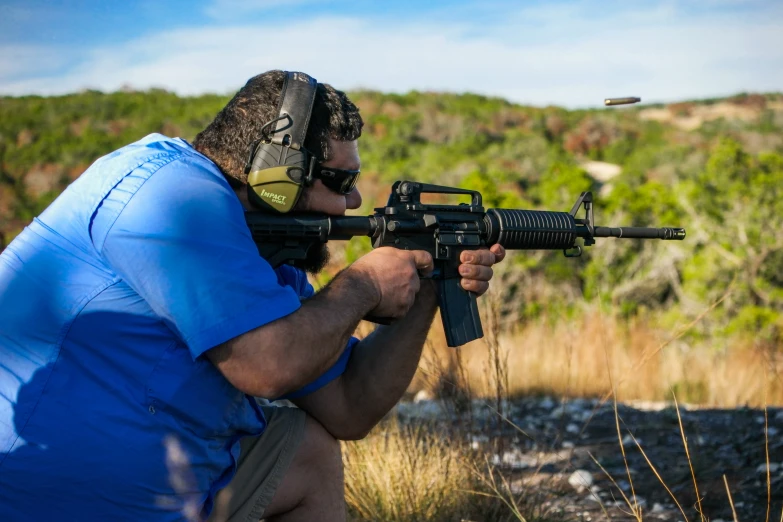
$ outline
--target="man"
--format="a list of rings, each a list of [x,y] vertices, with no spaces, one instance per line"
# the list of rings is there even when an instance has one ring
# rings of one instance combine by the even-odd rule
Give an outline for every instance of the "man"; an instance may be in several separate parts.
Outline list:
[[[418,272],[433,269],[428,253],[379,248],[357,260],[316,295],[301,271],[287,265],[274,271],[259,255],[244,222],[243,211],[250,208],[245,191],[244,165],[252,142],[259,138],[263,124],[275,118],[285,73],[274,71],[252,78],[193,142],[152,135],[98,160],[0,254],[0,520],[260,520],[344,520],[345,514],[339,440],[360,439],[392,408],[410,382],[437,305],[431,281],[419,279]],[[326,168],[359,170],[357,141],[363,125],[357,109],[342,92],[319,83],[305,145]],[[339,215],[362,204],[359,191],[338,195],[318,180],[303,193],[296,210]],[[462,287],[482,295],[487,289],[494,265],[505,253],[498,247],[462,254]],[[359,342],[350,336],[361,319],[369,314],[398,319]],[[253,397],[291,399],[299,408],[260,407]],[[305,268],[316,271],[325,263],[323,254],[307,261]]]

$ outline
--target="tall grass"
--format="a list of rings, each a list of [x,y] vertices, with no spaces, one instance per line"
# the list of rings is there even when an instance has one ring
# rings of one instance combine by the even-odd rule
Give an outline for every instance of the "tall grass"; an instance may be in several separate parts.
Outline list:
[[[723,349],[715,349],[706,342],[691,347],[678,340],[662,347],[673,336],[640,321],[627,321],[594,310],[574,319],[564,319],[553,322],[546,319],[536,320],[511,332],[504,332],[493,342],[475,341],[459,349],[467,386],[479,396],[493,398],[497,395],[497,381],[487,378],[488,361],[501,357],[506,359],[507,369],[504,377],[507,393],[512,396],[539,394],[565,396],[603,397],[609,389],[609,371],[616,378],[617,400],[672,400],[672,390],[685,402],[719,407],[783,405],[783,385],[780,375],[783,364],[783,354],[754,347],[751,339],[736,339]],[[411,391],[432,387],[431,375],[438,373],[434,367],[454,365],[455,351],[446,347],[440,331],[433,331],[418,377],[414,381]],[[500,355],[493,355],[493,343],[499,344]]]

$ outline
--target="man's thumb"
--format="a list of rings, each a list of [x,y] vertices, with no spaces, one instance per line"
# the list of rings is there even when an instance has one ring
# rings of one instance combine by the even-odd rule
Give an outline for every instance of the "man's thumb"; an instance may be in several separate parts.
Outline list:
[[[429,252],[422,250],[414,250],[410,252],[414,255],[413,256],[415,265],[417,269],[425,274],[431,272],[434,268],[434,262],[432,256]]]

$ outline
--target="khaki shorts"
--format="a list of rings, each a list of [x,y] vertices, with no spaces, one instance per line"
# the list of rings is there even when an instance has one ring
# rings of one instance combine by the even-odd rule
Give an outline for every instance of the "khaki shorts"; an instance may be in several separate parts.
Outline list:
[[[240,442],[241,449],[237,472],[228,485],[218,492],[209,522],[258,522],[272,499],[291,463],[304,436],[306,415],[303,410],[289,407],[261,406],[268,424],[265,430],[260,436],[243,438]]]

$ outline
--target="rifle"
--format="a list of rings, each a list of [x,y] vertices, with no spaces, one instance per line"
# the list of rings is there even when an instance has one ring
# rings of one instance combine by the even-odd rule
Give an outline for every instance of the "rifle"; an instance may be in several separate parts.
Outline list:
[[[596,238],[606,237],[673,240],[683,240],[686,234],[684,228],[606,227],[594,225],[592,192],[582,192],[570,212],[505,209],[483,209],[481,193],[475,191],[408,181],[396,181],[385,207],[376,208],[373,216],[331,216],[319,214],[291,214],[279,215],[256,211],[245,212],[247,223],[260,254],[275,268],[283,264],[305,259],[310,248],[334,240],[347,240],[355,236],[370,236],[374,248],[388,246],[402,249],[428,251],[434,259],[435,269],[431,277],[436,280],[438,301],[448,346],[454,347],[484,337],[475,294],[462,289],[458,270],[461,252],[499,244],[510,250],[563,250],[566,257],[579,257],[582,253],[582,246],[594,245]],[[471,204],[446,205],[422,204],[421,194],[453,194],[471,196]],[[585,218],[576,218],[581,207],[585,208]],[[578,237],[583,239],[583,245],[575,244]]]

